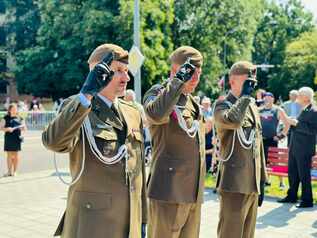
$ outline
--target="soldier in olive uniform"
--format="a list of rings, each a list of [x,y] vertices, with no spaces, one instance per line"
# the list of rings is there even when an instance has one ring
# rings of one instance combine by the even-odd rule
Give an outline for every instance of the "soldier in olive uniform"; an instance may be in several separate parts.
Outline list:
[[[149,210],[149,217],[148,234],[149,238],[160,238],[164,237],[173,238],[198,238],[199,234],[201,211],[201,206],[203,199],[204,182],[205,172],[205,145],[204,141],[205,137],[202,114],[198,105],[191,94],[195,89],[199,82],[203,57],[199,51],[189,46],[184,46],[175,50],[170,57],[172,64],[170,78],[163,85],[155,85],[144,95],[144,106],[150,126],[150,130],[152,139],[152,161],[148,184]]]
[[[44,131],[42,137],[43,143],[48,149],[58,152],[68,152],[70,156],[70,171],[74,183],[69,187],[66,211],[55,234],[65,238],[140,238],[142,233],[145,229],[146,217],[144,164],[142,159],[143,155],[142,121],[139,111],[131,104],[117,98],[124,95],[127,83],[129,79],[127,66],[128,62],[128,52],[116,45],[110,44],[103,44],[95,49],[88,60],[90,71],[84,84],[79,94],[66,99],[58,116]]]
[[[220,204],[220,211],[218,227],[218,238],[250,238],[254,237],[257,212],[257,207],[263,203],[264,184],[266,180],[266,173],[265,162],[261,132],[261,123],[256,105],[250,96],[254,88],[256,81],[256,66],[246,61],[241,61],[234,64],[230,70],[229,81],[231,90],[224,100],[218,101],[216,104],[214,113],[216,130],[220,144],[220,151],[219,155],[221,160],[218,173],[217,182],[217,188],[219,192]]]

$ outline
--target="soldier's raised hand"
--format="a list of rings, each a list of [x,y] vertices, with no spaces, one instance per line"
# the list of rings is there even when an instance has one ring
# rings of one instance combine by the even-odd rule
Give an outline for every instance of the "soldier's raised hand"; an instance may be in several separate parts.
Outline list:
[[[107,53],[104,57],[100,63],[96,64],[94,68],[90,71],[80,91],[81,93],[85,94],[94,95],[99,92],[105,87],[106,87],[111,80],[114,74],[115,73],[111,70],[110,66],[114,58],[113,53]]]
[[[191,79],[195,71],[196,67],[190,62],[190,58],[188,58],[186,62],[182,65],[181,66],[177,73],[176,73],[175,77],[183,81],[184,82],[186,82]]]
[[[254,90],[256,85],[256,82],[252,80],[248,79],[244,81],[242,88],[241,95],[239,96],[250,96]]]

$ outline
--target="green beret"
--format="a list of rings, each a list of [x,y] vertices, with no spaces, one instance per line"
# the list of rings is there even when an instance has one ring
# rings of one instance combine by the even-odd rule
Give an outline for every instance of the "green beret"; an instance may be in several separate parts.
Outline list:
[[[129,55],[128,51],[125,50],[121,47],[117,45],[113,44],[103,44],[99,46],[98,46],[91,54],[88,60],[89,65],[90,64],[93,63],[97,63],[101,61],[105,55],[107,53],[112,52],[114,55],[114,60],[119,61],[123,63],[128,64],[128,59]]]
[[[232,65],[232,66],[230,70],[230,75],[246,75],[244,74],[256,76],[256,65],[252,64],[251,62],[245,61],[239,61]]]
[[[170,55],[170,57],[169,58],[172,63],[175,63],[180,65],[184,64],[189,57],[191,58],[191,63],[197,67],[201,67],[203,63],[203,57],[201,53],[196,49],[192,47],[188,46],[182,46],[178,48]]]

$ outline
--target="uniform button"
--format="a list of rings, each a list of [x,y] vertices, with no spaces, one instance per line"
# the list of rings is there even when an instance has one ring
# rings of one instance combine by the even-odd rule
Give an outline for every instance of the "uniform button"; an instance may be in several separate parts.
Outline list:
[[[170,166],[169,171],[173,171],[173,168],[171,167]]]
[[[90,203],[87,203],[85,207],[88,209],[92,209],[90,208],[92,207]]]

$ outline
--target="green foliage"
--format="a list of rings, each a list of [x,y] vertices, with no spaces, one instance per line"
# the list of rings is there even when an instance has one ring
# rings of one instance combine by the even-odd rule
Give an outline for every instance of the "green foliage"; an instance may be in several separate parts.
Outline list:
[[[173,0],[167,0],[161,1],[155,0],[143,0],[140,5],[141,31],[141,51],[146,57],[142,71],[142,91],[145,92],[153,84],[158,82],[167,77],[167,75],[169,68],[167,61],[168,56],[173,51],[172,30],[171,26],[173,23],[174,18],[173,7]],[[121,1],[120,18],[121,25],[125,27],[120,37],[124,37],[126,40],[125,44],[127,48],[131,47],[133,43],[132,39],[133,27],[133,0],[128,1],[124,0]]]
[[[174,35],[173,39],[175,46],[186,45],[190,45],[198,49],[203,53],[204,61],[203,72],[200,85],[200,89],[210,95],[213,95],[219,91],[217,84],[219,77],[223,75],[234,62],[238,60],[251,60],[251,54],[253,38],[259,20],[261,15],[263,4],[261,0],[253,0],[249,1],[243,0],[239,1],[223,0],[207,0],[203,1],[189,0],[175,0],[175,14]]]
[[[103,43],[115,43],[129,50],[133,42],[133,1],[93,0],[70,0],[66,1],[44,0],[39,0],[38,4],[41,14],[41,25],[38,31],[36,46],[22,51],[17,55],[18,63],[17,75],[19,91],[40,96],[51,96],[55,98],[64,97],[78,92],[88,72],[87,59],[94,48]],[[147,89],[153,82],[158,80],[168,69],[166,62],[167,55],[172,48],[172,42],[169,36],[171,30],[169,26],[173,20],[173,14],[169,2],[153,1],[146,0],[141,2],[142,41],[141,48],[147,58],[143,70],[143,90]]]
[[[14,40],[9,41],[7,45],[7,49],[12,53],[16,52],[23,49],[34,46],[35,44],[36,33],[39,27],[40,21],[39,10],[37,6],[33,0],[4,0],[8,15],[7,20],[6,29],[7,29],[6,33]]]
[[[259,25],[258,26],[254,41],[253,61],[258,64],[273,64],[274,68],[269,70],[259,71],[258,78],[260,87],[264,88],[272,92],[277,96],[281,95],[287,97],[289,88],[285,87],[285,85],[289,85],[289,77],[288,73],[283,66],[285,58],[285,52],[287,44],[292,41],[304,32],[311,31],[313,27],[312,15],[304,10],[300,0],[289,0],[287,5],[278,5],[273,2],[267,3],[265,9],[263,17]]]
[[[317,70],[317,32],[316,30],[313,32],[308,32],[304,33],[297,39],[288,45],[286,49],[286,55],[283,67],[282,66],[283,71],[287,73],[290,82],[286,85],[286,89],[299,88],[303,86],[308,86],[313,88]]]

